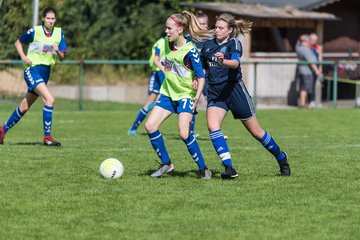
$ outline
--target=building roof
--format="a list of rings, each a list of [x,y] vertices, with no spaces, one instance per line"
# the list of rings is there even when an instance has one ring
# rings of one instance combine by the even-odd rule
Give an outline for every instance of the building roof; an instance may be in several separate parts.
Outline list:
[[[312,10],[320,8],[338,1],[341,1],[339,0],[321,0],[323,1],[317,0],[242,0],[241,2],[245,4],[249,4],[253,5],[256,4],[260,4],[272,7],[281,7],[289,5],[302,10]]]
[[[319,12],[303,11],[291,6],[279,7],[270,7],[265,5],[257,4],[250,4],[230,3],[208,2],[190,3],[182,2],[181,5],[184,6],[193,7],[199,9],[218,12],[224,12],[247,18],[254,19],[270,19],[307,20],[335,20],[337,19],[335,15],[328,13]],[[290,0],[285,2],[291,2]]]

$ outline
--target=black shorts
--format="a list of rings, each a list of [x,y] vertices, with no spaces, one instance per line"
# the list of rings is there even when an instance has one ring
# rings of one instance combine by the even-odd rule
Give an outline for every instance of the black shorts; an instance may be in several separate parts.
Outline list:
[[[208,94],[207,98],[208,102],[207,107],[211,107],[214,106],[219,107],[227,111],[231,111],[235,119],[246,120],[252,118],[255,114],[255,110],[253,104],[252,99],[247,90],[242,80],[237,82],[226,82],[218,84],[209,84],[208,89]]]

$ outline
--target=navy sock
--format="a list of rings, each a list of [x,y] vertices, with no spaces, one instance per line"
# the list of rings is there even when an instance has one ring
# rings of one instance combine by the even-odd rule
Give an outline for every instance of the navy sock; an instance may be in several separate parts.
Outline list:
[[[275,156],[275,158],[279,161],[283,160],[285,158],[285,154],[282,152],[281,152],[279,147],[271,135],[265,131],[265,132],[262,138],[259,140],[266,149]]]
[[[137,130],[138,127],[146,117],[148,113],[149,112],[144,109],[142,107],[139,111],[137,116],[131,128],[131,130]]]
[[[195,162],[198,166],[200,170],[202,170],[206,168],[205,162],[203,156],[201,152],[198,144],[193,134],[190,134],[188,138],[184,140],[185,143],[190,154]]]
[[[227,143],[220,129],[218,130],[217,130],[210,132],[210,137],[213,145],[222,162],[223,165],[228,168],[232,168],[232,162],[231,157]]]
[[[161,133],[158,129],[157,131],[148,134],[149,137],[151,141],[151,143],[158,156],[161,160],[162,164],[166,164],[170,162],[170,159],[166,149],[165,144]]]
[[[196,121],[195,117],[196,118],[194,113],[191,123],[190,121],[190,134],[194,134],[195,128],[195,119]]]
[[[5,122],[4,127],[4,131],[5,133],[17,123],[21,118],[21,117],[25,114],[21,112],[19,107],[17,107],[12,114],[9,119]]]
[[[53,107],[52,107],[45,105],[44,104],[43,111],[43,122],[44,136],[51,136],[52,120]]]

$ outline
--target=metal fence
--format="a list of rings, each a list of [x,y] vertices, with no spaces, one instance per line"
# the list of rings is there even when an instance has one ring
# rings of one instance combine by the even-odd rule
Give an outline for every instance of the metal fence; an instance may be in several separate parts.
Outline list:
[[[58,63],[60,64],[79,65],[79,110],[83,110],[84,94],[84,65],[97,65],[101,64],[108,65],[147,65],[149,61],[145,60],[65,60]],[[356,85],[356,97],[360,98],[360,80],[342,79],[338,79],[338,65],[349,62],[349,60],[343,60],[339,61],[327,61],[311,62],[318,65],[327,66],[333,66],[333,77],[327,77],[326,80],[333,82],[332,101],[332,107],[336,109],[337,105],[338,82],[350,83]],[[241,64],[249,65],[250,64],[254,66],[253,71],[253,99],[255,107],[257,103],[257,66],[261,64],[310,64],[310,62],[302,61],[277,61],[251,60],[246,61],[242,61]],[[13,65],[18,65],[24,63],[20,60],[0,60],[0,64],[4,65],[8,64]],[[360,65],[360,61],[351,61],[352,64]],[[328,83],[328,96],[330,96],[330,86]]]

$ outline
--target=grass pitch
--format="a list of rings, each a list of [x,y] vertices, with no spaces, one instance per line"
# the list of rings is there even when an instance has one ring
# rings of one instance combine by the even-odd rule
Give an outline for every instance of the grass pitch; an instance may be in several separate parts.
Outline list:
[[[198,178],[197,168],[177,134],[177,120],[175,116],[169,118],[161,128],[171,158],[175,166],[175,172],[160,179],[152,179],[147,175],[158,168],[157,159],[142,124],[139,130],[140,135],[136,137],[127,137],[127,130],[134,119],[140,106],[114,103],[85,102],[85,111],[77,111],[77,103],[73,101],[57,100],[54,116],[53,136],[64,145],[59,148],[42,147],[42,105],[39,101],[6,136],[5,145],[0,146],[0,239],[360,239],[360,233],[360,160],[359,109],[281,110],[258,110],[257,115],[262,127],[272,134],[282,149],[287,151],[293,174],[290,178],[278,177],[278,166],[274,159],[261,145],[248,134],[240,122],[228,116],[223,125],[223,133],[229,136],[228,142],[235,167],[239,173],[239,179],[232,181],[220,180],[220,174],[223,170],[213,148],[206,128],[204,112],[199,112],[196,129],[200,134],[199,143],[209,168],[213,171],[213,180],[203,181]],[[99,176],[99,164],[108,157],[118,158],[126,168],[124,176],[116,180],[106,180]],[[0,123],[4,122],[17,105],[18,101],[0,100]]]

